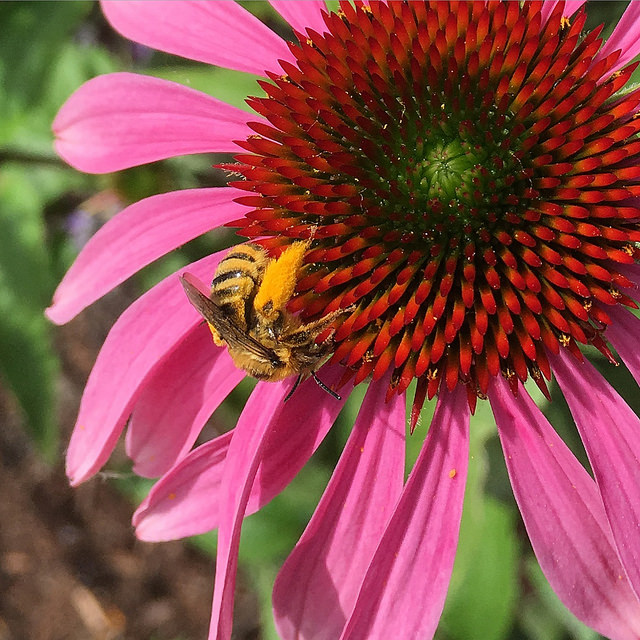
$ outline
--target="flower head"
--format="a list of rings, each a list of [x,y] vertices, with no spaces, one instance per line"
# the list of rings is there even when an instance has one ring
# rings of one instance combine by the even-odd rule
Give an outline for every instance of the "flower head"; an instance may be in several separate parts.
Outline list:
[[[611,345],[640,383],[640,362],[627,336],[640,336],[639,321],[624,307],[637,308],[639,273],[640,91],[628,86],[639,41],[640,9],[632,3],[604,45],[598,31],[584,32],[586,13],[580,2],[401,2],[341,3],[338,13],[327,12],[322,2],[271,2],[295,29],[297,41],[287,45],[235,3],[103,3],[107,17],[125,36],[169,52],[262,75],[263,97],[249,98],[255,117],[179,85],[143,76],[116,74],[91,80],[69,99],[54,123],[59,154],[81,170],[106,172],[182,153],[234,151],[231,186],[163,194],[130,206],[93,237],[59,288],[49,316],[62,322],[145,264],[206,230],[227,223],[276,258],[293,245],[307,249],[286,312],[310,323],[337,312],[330,365],[323,369],[323,380],[332,387],[372,380],[348,444],[315,514],[275,583],[274,607],[281,636],[339,638],[431,637],[439,621],[454,558],[466,477],[469,415],[480,398],[491,402],[515,496],[542,569],[565,605],[586,624],[614,639],[640,636],[640,421],[583,355],[590,344],[615,363]],[[308,381],[283,405],[293,381],[258,384],[234,431],[190,451],[203,422],[242,377],[222,348],[215,349],[180,289],[176,274],[131,305],[112,330],[89,381],[67,459],[71,480],[79,483],[103,465],[129,415],[128,448],[139,474],[163,476],[134,517],[140,538],[165,539],[220,528],[211,637],[229,638],[240,522],[286,486],[326,435],[342,404]],[[529,376],[548,397],[547,382],[555,377],[568,403],[590,459],[595,482],[554,431],[523,387]],[[419,459],[404,484],[404,393],[417,380],[410,421],[413,429],[426,398],[438,397],[436,412]],[[221,256],[211,256],[188,268],[196,277],[211,280]],[[136,354],[123,369],[119,355],[136,345]],[[209,35],[214,23],[220,42],[212,50]]]

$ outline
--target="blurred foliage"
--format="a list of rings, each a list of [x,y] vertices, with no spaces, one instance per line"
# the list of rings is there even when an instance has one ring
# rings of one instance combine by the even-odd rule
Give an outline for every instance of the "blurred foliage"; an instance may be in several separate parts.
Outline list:
[[[61,445],[57,437],[56,382],[60,369],[50,326],[42,315],[55,287],[87,235],[113,214],[113,197],[90,199],[97,194],[115,195],[123,205],[153,194],[174,189],[224,184],[224,174],[210,167],[227,156],[177,158],[107,176],[86,176],[60,163],[52,149],[51,123],[59,107],[74,90],[91,77],[116,70],[133,70],[183,83],[245,109],[244,97],[261,93],[252,75],[205,66],[155,52],[122,39],[107,26],[95,3],[78,1],[57,3],[0,2],[0,114],[0,375],[9,384],[22,408],[35,443],[51,462],[59,461]],[[490,410],[484,402],[472,420],[470,469],[458,554],[443,618],[436,637],[442,640],[535,640],[592,639],[600,637],[576,621],[557,600],[537,566],[515,505]],[[290,488],[245,522],[240,561],[259,595],[264,617],[264,639],[276,638],[270,614],[270,593],[276,572],[304,528],[330,476],[355,419],[366,387],[355,389],[332,432]],[[186,263],[234,242],[229,232],[220,231],[196,240],[133,277],[140,292]],[[552,404],[537,396],[555,427],[586,465],[586,458],[563,399],[554,388]],[[212,419],[222,430],[232,427],[253,385],[247,384],[235,391]],[[615,369],[596,359],[608,379],[640,410],[636,386],[623,367]],[[614,23],[626,3],[589,3],[589,26]],[[408,469],[417,457],[434,409],[432,402],[426,406],[416,432],[408,438]],[[283,36],[290,32],[265,2],[244,4]],[[122,489],[138,499],[148,490],[149,482],[127,477],[118,481]],[[198,537],[193,543],[210,553],[215,553],[215,534]]]

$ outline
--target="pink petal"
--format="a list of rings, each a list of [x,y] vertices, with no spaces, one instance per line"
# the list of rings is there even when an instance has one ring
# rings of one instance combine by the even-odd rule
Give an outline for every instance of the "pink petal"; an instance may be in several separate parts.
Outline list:
[[[47,309],[47,316],[54,322],[61,324],[67,322],[83,309],[148,264],[177,247],[205,232],[242,216],[246,208],[231,201],[240,192],[236,189],[224,187],[219,188],[178,191],[149,197],[128,207],[106,223],[89,241],[65,276],[55,292],[52,305]]]
[[[194,449],[156,483],[135,512],[132,521],[136,529],[136,536],[141,540],[153,542],[173,540],[203,533],[217,528],[219,521],[219,508],[221,484],[225,461],[233,432],[230,431]]]
[[[620,640],[637,638],[640,631],[640,608],[617,557],[604,509],[594,482],[521,386],[518,398],[514,398],[506,381],[499,376],[490,387],[489,397],[496,421],[513,490],[535,553],[543,571],[557,595],[572,613],[586,624],[608,637]]]
[[[277,383],[259,382],[249,399],[235,429],[225,462],[221,486],[220,519],[212,612],[209,639],[227,640],[231,638],[234,593],[241,525],[259,464],[263,461],[270,429],[282,412],[284,398],[292,383],[288,381]]]
[[[251,512],[256,511],[284,489],[303,467],[322,441],[335,421],[351,390],[347,387],[341,390],[341,401],[333,398],[318,386],[313,379],[309,379],[302,384],[287,402],[272,419],[273,424],[264,461],[258,468],[255,483],[247,508]],[[336,365],[323,367],[318,373],[319,378],[330,388],[335,388],[344,374],[343,367]]]
[[[155,2],[148,0],[123,2],[119,1],[107,2],[103,0],[101,4],[104,14],[113,27],[127,38],[156,49],[209,64],[262,75],[266,69],[277,72],[276,61],[280,58],[289,60],[291,55],[284,41],[260,21],[235,2],[189,1],[184,0]]]
[[[640,350],[637,348],[640,343],[640,320],[634,315],[618,304],[607,308],[607,312],[613,322],[606,329],[605,336],[613,346],[631,373],[638,384],[640,385]]]
[[[107,173],[166,158],[187,154],[214,152],[236,152],[239,148],[231,141],[245,138],[253,132],[247,125],[247,113],[203,93],[166,80],[129,73],[113,73],[89,80],[76,91],[61,108],[53,123],[56,150],[65,161],[77,169],[89,173]]]
[[[187,300],[176,274],[172,274],[136,301],[120,316],[107,337],[87,382],[81,402],[80,410],[67,453],[67,473],[73,485],[83,482],[96,472],[107,460],[148,377],[199,322],[201,318]],[[223,254],[216,253],[190,265],[188,270],[200,277],[210,279]]]
[[[624,401],[587,360],[582,363],[574,362],[569,354],[562,351],[552,359],[552,369],[569,407],[585,447],[613,534],[619,555],[627,575],[636,594],[640,594],[640,420]]]
[[[324,0],[306,0],[303,2],[291,2],[291,0],[268,0],[272,6],[291,26],[296,31],[302,35],[306,35],[306,29],[310,28],[321,34],[328,30],[322,17],[322,12],[327,12],[327,8]]]
[[[171,466],[191,449],[202,428],[213,412],[246,374],[235,366],[226,349],[216,347],[206,325],[198,325],[164,361],[145,384],[132,412],[126,438],[127,454],[134,462],[133,471],[140,476],[157,477],[167,472]]]
[[[467,470],[469,414],[465,389],[459,384],[454,391],[441,393],[433,420],[424,445],[365,577],[352,614],[341,636],[342,640],[401,638],[431,638],[435,631],[443,608],[456,550]]]
[[[403,488],[405,440],[405,396],[395,396],[389,404],[384,404],[386,382],[371,384],[345,449],[322,498],[305,532],[282,568],[275,583],[273,601],[279,637],[321,640],[332,640],[338,637],[355,602],[361,582]]]
[[[220,522],[219,511],[221,485],[227,446],[217,442],[221,438],[197,447],[156,483],[132,519],[139,539],[151,541],[170,540],[203,533],[217,528]],[[344,404],[344,400],[338,401],[330,397],[312,380],[306,380],[283,407],[283,414],[270,434],[264,457],[259,466],[244,515],[257,511],[285,488],[297,474],[323,440]],[[319,374],[321,380],[330,387],[336,385],[344,373],[340,366],[323,367]]]
[[[568,17],[572,16],[587,0],[567,0],[564,7],[563,16]],[[546,22],[560,0],[544,0],[541,11],[543,24]]]
[[[627,295],[635,300],[640,300],[640,264],[629,264],[627,265],[616,265],[617,269],[632,282],[634,286],[624,289],[623,292]]]
[[[629,2],[612,33],[594,58],[594,64],[617,50],[621,50],[621,54],[615,64],[607,73],[611,75],[633,60],[640,52],[640,4],[636,2]]]

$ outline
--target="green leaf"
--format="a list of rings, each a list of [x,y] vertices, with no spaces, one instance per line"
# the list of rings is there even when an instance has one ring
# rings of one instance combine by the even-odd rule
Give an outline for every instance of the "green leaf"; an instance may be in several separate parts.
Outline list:
[[[43,455],[52,463],[57,452],[57,425],[54,408],[54,379],[58,370],[57,361],[51,349],[49,329],[45,319],[28,312],[14,301],[5,289],[0,291],[0,370],[10,385],[26,416],[31,433]]]
[[[3,115],[0,125],[0,145],[4,147],[2,154],[8,158],[28,156],[31,162],[60,163],[53,152],[51,125],[57,111],[70,95],[85,81],[99,74],[115,71],[117,67],[111,55],[104,49],[80,40],[71,40],[70,35],[73,30],[81,32],[80,25],[91,9],[91,3],[81,2],[47,3],[33,2],[0,3],[0,18],[3,30],[0,40],[0,84],[3,88],[0,98],[0,109]]]
[[[2,24],[2,36],[0,40],[0,84],[3,88],[2,94],[7,102],[21,108],[35,106],[40,99],[42,87],[46,82],[57,53],[71,32],[88,13],[91,9],[91,2],[10,2],[0,3],[0,24]]]
[[[260,615],[262,624],[261,633],[262,640],[280,640],[280,636],[277,633],[273,617],[272,595],[273,587],[278,571],[278,567],[274,565],[260,567],[251,571],[251,575],[253,579],[253,585],[257,592],[259,599]]]
[[[513,623],[518,590],[517,579],[518,546],[514,533],[515,516],[508,508],[491,498],[485,498],[476,507],[474,515],[463,519],[456,571],[465,573],[457,585],[452,583],[451,593],[448,599],[443,620],[443,627],[449,636],[461,640],[499,640],[507,637]]]
[[[486,482],[489,475],[488,457],[485,451],[486,443],[495,433],[494,421],[487,403],[480,403],[471,425],[470,463],[458,549],[448,596],[437,637],[454,638],[458,640],[499,640],[507,637],[514,621],[516,604],[519,594],[517,578],[519,547],[515,531],[516,514],[513,508],[485,494]]]
[[[57,360],[51,347],[49,323],[43,315],[43,309],[49,299],[53,286],[44,236],[42,217],[42,201],[32,182],[17,167],[5,166],[0,174],[0,293],[0,370],[10,385],[25,413],[34,438],[44,454],[51,459],[56,454],[57,426],[54,407],[54,379],[58,369]]]
[[[63,43],[58,50],[45,84],[42,88],[42,100],[47,106],[50,113],[54,115],[71,94],[79,88],[84,82],[98,75],[111,73],[119,70],[119,64],[104,48],[80,44],[72,41]]]

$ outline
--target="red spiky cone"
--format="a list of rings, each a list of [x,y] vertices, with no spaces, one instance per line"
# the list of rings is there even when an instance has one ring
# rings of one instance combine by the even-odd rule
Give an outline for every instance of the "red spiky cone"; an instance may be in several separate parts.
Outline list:
[[[616,304],[636,305],[622,292],[631,284],[617,266],[633,263],[638,254],[638,165],[640,120],[635,118],[640,91],[619,95],[636,65],[608,75],[619,54],[592,63],[601,43],[597,30],[581,38],[586,15],[583,10],[569,23],[558,8],[541,27],[541,3],[394,3],[351,6],[348,2],[325,20],[329,32],[291,46],[298,64],[284,64],[288,74],[261,84],[268,97],[250,99],[251,106],[272,124],[253,126],[257,134],[238,144],[252,153],[238,156],[233,168],[246,178],[232,184],[253,194],[237,200],[254,208],[238,223],[245,237],[273,236],[261,242],[274,251],[290,238],[314,237],[291,309],[308,318],[356,304],[336,333],[334,359],[346,363],[358,383],[371,375],[377,380],[393,366],[390,393],[401,393],[417,377],[413,424],[426,395],[433,397],[441,386],[467,385],[470,405],[487,390],[490,378],[501,373],[514,383],[531,375],[544,393],[551,374],[547,354],[565,346],[579,359],[582,345],[593,344],[610,358],[603,332],[609,320],[605,307]]]

